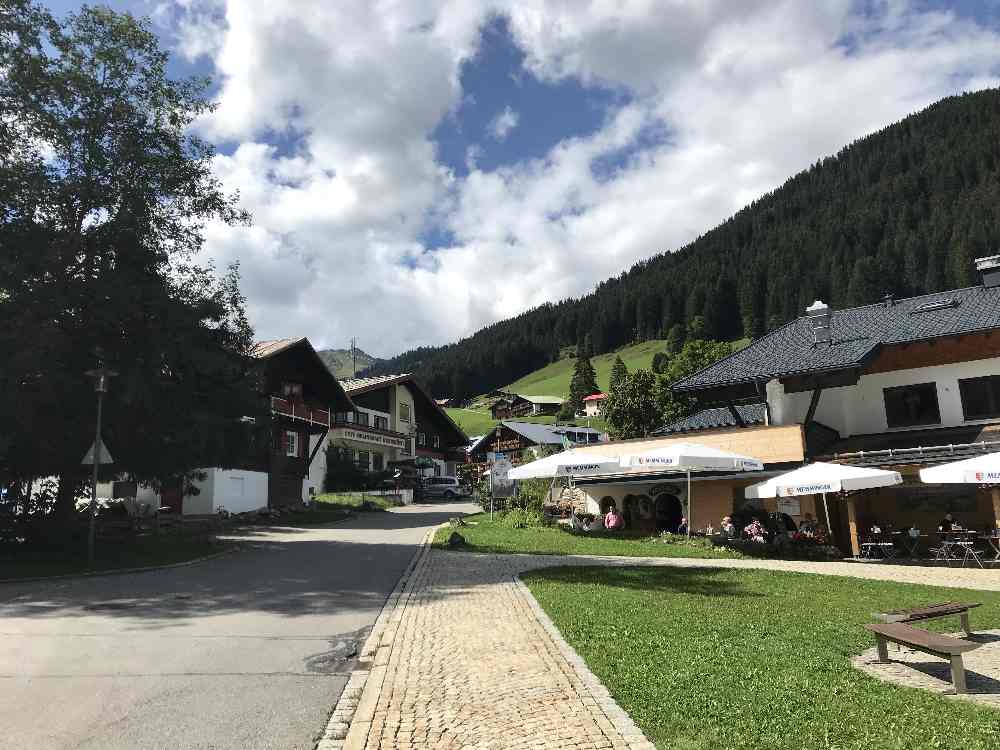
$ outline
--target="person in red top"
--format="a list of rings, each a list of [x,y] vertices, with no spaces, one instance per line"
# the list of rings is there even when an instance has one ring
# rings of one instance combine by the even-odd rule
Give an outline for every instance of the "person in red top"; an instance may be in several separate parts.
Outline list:
[[[604,521],[605,528],[611,530],[618,530],[624,527],[623,517],[618,512],[616,506],[612,505],[605,516]]]

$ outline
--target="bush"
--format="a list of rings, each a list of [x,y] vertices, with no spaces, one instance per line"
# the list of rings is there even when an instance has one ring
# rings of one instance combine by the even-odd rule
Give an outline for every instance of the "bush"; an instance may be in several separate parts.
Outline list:
[[[521,480],[518,490],[518,505],[529,511],[542,514],[544,501],[548,494],[549,480],[542,479]]]
[[[698,536],[689,537],[684,534],[678,534],[665,531],[660,533],[658,540],[662,543],[667,544],[684,545],[692,547],[711,548],[715,546],[710,538]]]
[[[745,538],[735,538],[731,539],[723,536],[717,536],[712,539],[713,544],[735,550],[747,556],[761,558],[773,558],[803,560],[826,561],[838,560],[843,558],[843,553],[835,546],[810,542],[793,541],[786,538],[776,542],[767,542],[763,543]]]
[[[497,523],[500,527],[515,529],[538,528],[547,526],[548,522],[543,514],[540,510],[531,510],[523,508],[512,508],[500,514]]]

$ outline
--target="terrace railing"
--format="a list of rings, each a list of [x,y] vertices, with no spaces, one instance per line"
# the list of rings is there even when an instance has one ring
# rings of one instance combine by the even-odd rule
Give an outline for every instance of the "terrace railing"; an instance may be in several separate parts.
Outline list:
[[[330,427],[331,423],[330,419],[331,415],[329,410],[307,404],[303,402],[296,402],[276,396],[271,396],[271,409],[273,413],[299,420]]]

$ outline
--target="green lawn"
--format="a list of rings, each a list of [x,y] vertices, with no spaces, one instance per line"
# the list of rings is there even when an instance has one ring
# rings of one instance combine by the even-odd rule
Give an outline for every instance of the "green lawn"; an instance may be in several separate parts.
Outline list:
[[[53,551],[52,549],[22,551],[18,557],[0,557],[0,579],[40,577],[165,565],[199,558],[227,549],[223,543],[192,539],[184,536],[165,532],[158,536],[150,536],[134,542],[118,542],[98,540],[95,550],[95,564],[92,569],[87,567],[85,547],[70,553]]]
[[[741,557],[738,552],[694,544],[677,543],[667,544],[658,539],[647,537],[624,537],[603,532],[578,535],[556,525],[540,528],[514,529],[503,527],[498,523],[499,515],[491,523],[488,512],[465,517],[466,525],[456,530],[467,540],[466,551],[497,553],[527,553],[553,555],[614,555],[636,557],[666,557],[725,558]],[[453,529],[445,527],[436,532],[434,546],[442,546]]]
[[[949,600],[975,600],[985,605],[972,613],[973,628],[1000,628],[1000,594],[803,574],[764,571],[630,568],[560,568],[531,572],[523,578],[563,635],[658,748],[737,748],[749,750],[954,748],[988,750],[1000,747],[1000,711],[883,683],[852,669],[849,658],[874,644],[861,624],[872,621],[872,612]],[[957,621],[941,620],[936,630],[958,630]]]

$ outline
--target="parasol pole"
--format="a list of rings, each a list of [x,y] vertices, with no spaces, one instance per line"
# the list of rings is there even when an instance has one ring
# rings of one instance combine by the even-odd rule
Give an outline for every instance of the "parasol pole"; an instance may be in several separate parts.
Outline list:
[[[832,527],[832,524],[829,513],[826,492],[822,493],[823,504],[826,522],[831,543],[835,542],[834,541],[834,535]]]
[[[686,472],[687,480],[687,516],[686,531],[688,539],[690,540],[692,519],[691,516],[691,508],[692,504],[691,491],[692,486],[691,481],[691,471],[689,467]]]

